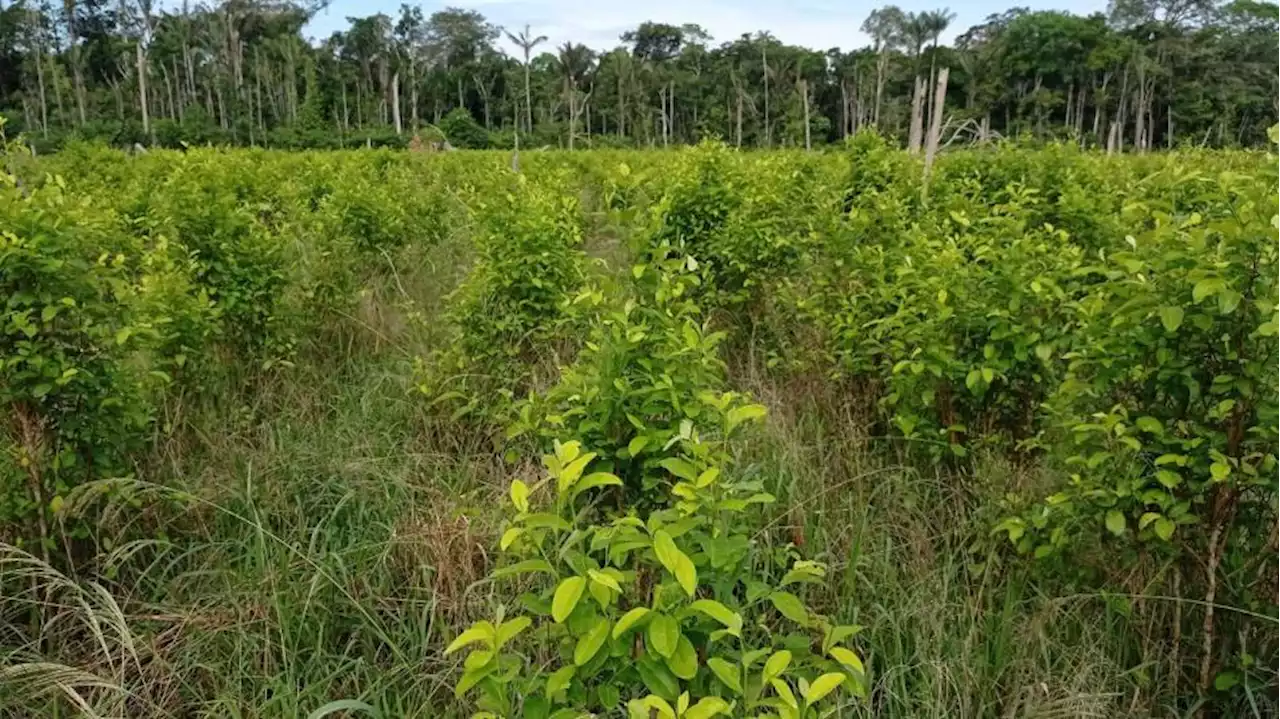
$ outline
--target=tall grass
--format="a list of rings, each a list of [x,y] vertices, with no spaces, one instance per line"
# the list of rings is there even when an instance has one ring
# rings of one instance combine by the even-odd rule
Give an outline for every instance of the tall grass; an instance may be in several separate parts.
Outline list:
[[[1105,602],[1078,598],[1066,601],[1042,593],[1022,566],[1004,566],[983,540],[1003,494],[1017,484],[1032,481],[1026,471],[986,459],[972,475],[894,463],[891,454],[868,438],[856,397],[831,386],[780,386],[739,373],[739,381],[771,408],[766,428],[738,461],[772,479],[781,510],[769,529],[776,544],[805,544],[808,554],[829,563],[829,582],[813,600],[842,622],[864,626],[859,642],[875,675],[870,703],[845,707],[846,716],[909,717],[1084,717],[1150,716],[1156,708],[1123,661],[1130,637],[1117,627]]]

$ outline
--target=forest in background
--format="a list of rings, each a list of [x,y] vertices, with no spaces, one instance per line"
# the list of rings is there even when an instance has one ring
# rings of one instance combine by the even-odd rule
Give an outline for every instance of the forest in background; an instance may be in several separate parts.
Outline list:
[[[225,0],[161,8],[151,0],[21,0],[0,8],[0,113],[8,119],[8,135],[23,131],[37,150],[54,150],[68,139],[102,140],[119,145],[248,144],[280,147],[405,146],[416,132],[466,147],[527,147],[666,146],[716,136],[737,147],[805,147],[836,141],[867,126],[917,147],[921,120],[931,115],[936,77],[946,68],[944,142],[967,142],[1015,136],[1070,138],[1109,150],[1152,149],[1179,145],[1252,146],[1265,143],[1266,129],[1277,121],[1277,4],[1250,0],[1113,0],[1106,14],[1086,15],[1012,8],[960,33],[950,47],[942,42],[955,18],[947,9],[912,14],[890,5],[871,12],[861,27],[872,44],[850,51],[786,45],[767,31],[730,39],[712,38],[703,27],[646,22],[621,36],[617,48],[593,48],[571,42],[555,47],[535,28],[501,28],[476,11],[448,8],[431,14],[404,4],[397,16],[350,17],[347,29],[313,42],[304,35],[306,24],[326,3]]]

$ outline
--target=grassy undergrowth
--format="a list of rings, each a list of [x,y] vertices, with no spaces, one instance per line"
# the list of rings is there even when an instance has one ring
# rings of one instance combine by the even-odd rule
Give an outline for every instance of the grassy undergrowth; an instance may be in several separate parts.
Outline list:
[[[105,482],[80,495],[67,516],[95,516],[105,554],[93,560],[99,580],[60,575],[37,557],[6,547],[0,567],[10,581],[31,589],[0,604],[11,615],[42,603],[41,621],[3,643],[14,648],[0,677],[0,716],[295,717],[371,713],[386,717],[464,716],[451,691],[459,660],[440,653],[457,628],[486,615],[499,600],[486,583],[509,471],[482,438],[430,430],[434,420],[412,393],[413,359],[441,341],[438,319],[444,294],[457,281],[460,247],[445,242],[428,256],[396,258],[367,293],[358,316],[347,317],[291,367],[272,370],[204,404],[183,409],[189,430],[159,447],[145,472],[154,482]],[[1125,651],[1135,640],[1116,603],[1097,596],[1051,597],[1039,593],[1026,570],[974,552],[1003,494],[1017,483],[1035,482],[1035,470],[991,460],[962,475],[898,460],[866,427],[856,394],[831,383],[760,379],[746,362],[730,360],[732,382],[769,407],[769,420],[735,460],[742,473],[759,475],[779,500],[756,539],[782,566],[797,548],[830,566],[829,582],[814,601],[836,620],[862,625],[875,675],[870,703],[841,705],[839,716],[932,717],[1168,716],[1152,699],[1168,690],[1157,666],[1128,673]],[[114,545],[118,537],[150,537]]]

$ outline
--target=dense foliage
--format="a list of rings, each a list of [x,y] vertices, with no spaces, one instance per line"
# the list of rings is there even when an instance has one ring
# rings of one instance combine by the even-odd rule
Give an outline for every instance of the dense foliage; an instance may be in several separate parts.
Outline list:
[[[922,111],[932,107],[933,84],[941,67],[952,70],[945,98],[948,132],[963,141],[1032,134],[1039,138],[1075,136],[1104,147],[1259,146],[1276,118],[1277,7],[1253,0],[1112,0],[1104,13],[1087,15],[1013,7],[963,30],[948,10],[908,12],[892,5],[873,10],[861,25],[862,47],[810,48],[787,44],[767,31],[712,39],[715,29],[648,21],[623,34],[614,48],[590,48],[569,38],[541,36],[536,28],[498,28],[477,11],[446,7],[425,16],[422,8],[406,3],[395,17],[383,14],[346,18],[349,25],[325,38],[309,39],[303,34],[326,3],[221,1],[169,6],[142,1],[68,0],[60,5],[25,0],[0,9],[0,109],[43,150],[79,138],[121,145],[248,144],[290,148],[404,147],[415,135],[434,143],[441,129],[455,148],[512,147],[519,132],[523,146],[610,147],[690,143],[717,136],[740,146],[793,147],[838,140],[870,126],[917,146]]]
[[[1107,597],[1122,624],[1155,627],[1118,653],[1158,700],[1189,710],[1201,702],[1228,715],[1274,710],[1277,392],[1277,173],[1274,153],[1196,150],[1125,157],[1084,152],[1073,142],[1032,149],[1005,145],[943,154],[924,186],[922,161],[869,132],[856,135],[841,153],[742,153],[712,141],[674,153],[523,153],[516,172],[507,153],[160,151],[134,157],[86,145],[40,160],[11,153],[0,200],[0,286],[7,297],[0,331],[1,537],[71,567],[99,536],[62,510],[81,485],[150,471],[151,448],[185,431],[183,407],[285,378],[304,357],[342,340],[331,325],[358,327],[395,346],[366,306],[380,281],[414,314],[401,274],[427,250],[465,232],[456,288],[437,288],[441,322],[399,371],[433,431],[449,427],[499,475],[506,505],[468,510],[467,520],[499,525],[475,562],[489,619],[432,628],[435,655],[469,651],[456,669],[456,695],[487,716],[575,717],[587,712],[648,717],[864,715],[894,702],[876,665],[884,635],[858,623],[877,601],[870,586],[835,607],[825,588],[837,569],[858,576],[849,544],[813,552],[800,523],[787,534],[776,523],[803,513],[809,498],[789,497],[788,467],[764,468],[750,459],[772,414],[741,382],[760,375],[833,388],[869,453],[933,472],[960,494],[995,480],[979,473],[994,458],[1036,479],[995,487],[960,561],[977,575],[1019,573],[1046,597]],[[1174,612],[1132,608],[1152,596],[1177,600]]]

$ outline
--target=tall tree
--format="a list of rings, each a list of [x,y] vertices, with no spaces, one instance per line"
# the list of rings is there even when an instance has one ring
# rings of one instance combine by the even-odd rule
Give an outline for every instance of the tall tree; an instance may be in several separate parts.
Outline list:
[[[1191,143],[1224,146],[1261,145],[1278,114],[1276,5],[1255,0],[1115,0],[1105,15],[1013,9],[989,17],[947,42],[953,16],[946,10],[908,14],[892,5],[875,10],[865,19],[868,47],[815,52],[758,31],[715,44],[699,26],[647,22],[622,35],[622,46],[597,52],[569,40],[570,53],[542,52],[546,39],[529,28],[506,35],[521,52],[509,59],[492,44],[503,33],[475,10],[447,8],[428,15],[413,5],[402,6],[394,19],[381,14],[349,18],[343,27],[318,43],[304,38],[305,26],[321,0],[214,0],[159,3],[152,0],[17,0],[0,7],[0,108],[15,129],[53,148],[72,130],[118,141],[314,144],[378,141],[460,106],[491,129],[555,124],[566,144],[607,133],[625,142],[670,144],[718,134],[741,146],[820,145],[867,125],[920,147],[925,116],[937,119],[937,75],[950,66],[948,106],[973,141],[1028,132],[1121,151]]]
[[[507,38],[514,44],[521,48],[523,56],[525,103],[525,131],[532,134],[533,129],[532,98],[530,80],[530,59],[533,49],[548,40],[546,35],[532,35],[530,27],[527,23],[524,30],[514,35],[509,32],[505,33]]]
[[[872,38],[877,56],[875,98],[872,125],[880,126],[884,90],[890,58],[895,49],[903,39],[907,19],[903,11],[896,6],[891,5],[872,11],[860,28]]]
[[[581,85],[593,68],[594,52],[584,45],[567,42],[558,50],[558,58],[567,110],[567,141],[569,149],[574,149],[578,121],[583,105],[589,98],[589,91],[584,99]]]

